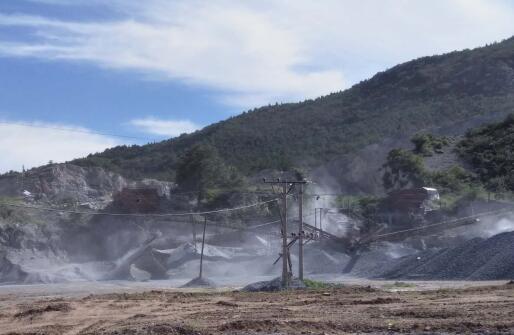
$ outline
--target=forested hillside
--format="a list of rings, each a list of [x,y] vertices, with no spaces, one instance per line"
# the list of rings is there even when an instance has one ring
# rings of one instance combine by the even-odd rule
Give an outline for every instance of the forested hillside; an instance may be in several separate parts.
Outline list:
[[[396,148],[389,152],[383,166],[383,185],[386,190],[428,186],[437,188],[445,200],[455,202],[459,200],[465,202],[476,198],[497,199],[512,198],[514,191],[514,113],[502,121],[471,129],[463,136],[458,138],[439,137],[432,134],[418,134],[411,139],[413,149],[406,149]],[[443,162],[447,164],[440,164],[435,171],[429,162]]]
[[[104,167],[132,178],[147,176],[174,181],[179,160],[194,144],[205,143],[214,147],[224,161],[246,175],[268,168],[287,170],[294,166],[314,167],[388,138],[409,138],[419,130],[432,130],[439,127],[452,127],[469,119],[478,118],[483,121],[498,120],[514,110],[514,37],[502,42],[476,49],[417,59],[394,67],[354,86],[347,90],[304,102],[269,106],[253,110],[212,125],[194,133],[158,143],[141,146],[121,146],[72,162],[84,166],[92,165]]]
[[[461,156],[464,160],[468,162],[488,190],[495,192],[503,192],[507,191],[514,192],[514,114],[512,114],[502,122],[490,124],[479,128],[470,130],[459,144],[458,148]]]

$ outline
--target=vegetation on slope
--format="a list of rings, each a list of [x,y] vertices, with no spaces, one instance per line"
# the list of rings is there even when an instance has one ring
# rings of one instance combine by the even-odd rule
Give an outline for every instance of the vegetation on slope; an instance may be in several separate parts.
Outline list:
[[[443,147],[450,145],[450,139],[446,137],[438,137],[431,134],[421,133],[415,135],[411,140],[415,147],[414,150],[415,153],[420,154],[424,156],[431,156],[436,153],[442,153]]]
[[[458,149],[462,158],[471,165],[473,170],[478,176],[487,189],[493,192],[497,192],[514,191],[514,114],[512,114],[502,122],[490,124],[486,126],[471,130],[466,134],[464,139],[459,144]]]
[[[231,166],[227,166],[219,156],[215,148],[211,146],[199,144],[194,146],[189,150],[185,154],[179,161],[177,165],[177,173],[176,180],[182,189],[194,191],[198,193],[198,201],[210,200],[217,195],[216,189],[223,188],[224,191],[236,190],[244,184],[244,180],[235,168]]]
[[[495,114],[504,114],[514,109],[514,37],[499,43],[476,49],[417,59],[394,67],[354,86],[348,90],[305,102],[262,107],[207,127],[194,133],[158,143],[141,146],[121,146],[72,162],[77,164],[101,166],[131,178],[152,177],[167,180],[175,180],[178,163],[183,155],[196,144],[206,144],[214,147],[224,161],[246,175],[267,168],[287,170],[294,166],[316,166],[387,138],[408,137],[421,130],[442,126],[450,126],[473,117]]]
[[[474,129],[469,130],[466,134],[455,146],[456,158],[461,158],[452,167],[435,171],[430,171],[426,168],[424,158],[428,155],[443,153],[449,143],[447,138],[438,137],[431,134],[416,135],[412,140],[414,146],[414,150],[397,149],[391,150],[384,165],[383,183],[386,190],[400,189],[413,187],[432,186],[437,188],[446,202],[451,204],[470,200],[478,197],[497,198],[503,198],[514,192],[514,114],[507,117],[504,121],[490,124]],[[367,205],[372,204],[371,208],[379,202],[367,200],[362,204]],[[431,147],[436,147],[438,151],[430,151]]]
[[[481,187],[480,183],[473,174],[457,164],[446,169],[435,171],[430,171],[426,168],[422,155],[416,153],[415,149],[412,151],[401,149],[394,149],[387,155],[387,160],[384,165],[383,184],[386,190],[402,189],[414,187],[432,186],[438,188],[441,193],[458,193],[470,188]]]

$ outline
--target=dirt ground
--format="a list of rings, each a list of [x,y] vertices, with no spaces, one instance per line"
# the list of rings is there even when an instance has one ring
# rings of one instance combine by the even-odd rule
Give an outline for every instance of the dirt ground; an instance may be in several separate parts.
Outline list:
[[[174,289],[129,293],[114,293],[83,296],[51,297],[21,297],[15,294],[0,294],[0,334],[170,334],[331,334],[362,333],[389,334],[397,332],[406,333],[444,334],[451,333],[474,333],[481,334],[514,333],[514,284],[503,283],[496,285],[420,290],[413,285],[399,283],[376,288],[369,286],[346,286],[338,288],[302,290],[277,293],[249,293],[233,291],[182,291]]]

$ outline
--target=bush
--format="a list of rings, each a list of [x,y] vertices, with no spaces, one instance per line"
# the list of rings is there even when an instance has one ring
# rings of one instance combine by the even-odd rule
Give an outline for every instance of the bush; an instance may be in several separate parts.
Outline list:
[[[443,171],[437,171],[430,174],[430,184],[436,186],[440,192],[444,193],[459,192],[474,182],[474,178],[465,170],[459,166],[455,166]]]
[[[435,153],[442,153],[443,147],[450,145],[450,140],[446,137],[438,137],[432,134],[416,134],[411,140],[415,147],[414,151],[416,154],[420,154],[424,156],[431,156]]]
[[[392,149],[387,156],[386,163],[382,166],[385,170],[383,177],[383,184],[386,190],[395,189],[400,189],[408,187],[419,187],[424,186],[427,178],[427,172],[425,171],[423,159],[419,156],[403,149]]]
[[[514,191],[514,113],[501,122],[491,124],[468,132],[465,137],[457,146],[459,154],[465,161],[471,165],[488,191],[502,193],[506,191]]]
[[[307,288],[318,289],[323,289],[330,288],[335,286],[337,285],[329,283],[307,279],[302,280]]]

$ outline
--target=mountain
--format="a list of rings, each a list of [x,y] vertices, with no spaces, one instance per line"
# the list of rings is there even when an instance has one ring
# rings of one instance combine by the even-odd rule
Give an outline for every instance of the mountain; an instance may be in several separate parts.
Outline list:
[[[483,47],[416,59],[396,66],[346,90],[303,102],[262,107],[209,126],[197,132],[161,142],[139,146],[119,146],[72,162],[84,166],[100,166],[131,178],[150,177],[174,181],[178,159],[197,143],[211,144],[226,163],[235,167],[244,174],[252,175],[264,169],[290,170],[294,167],[306,168],[314,178],[339,185],[347,192],[375,192],[379,187],[379,169],[390,148],[406,145],[413,134],[422,131],[444,134],[463,134],[468,128],[501,119],[514,110],[514,38]]]

